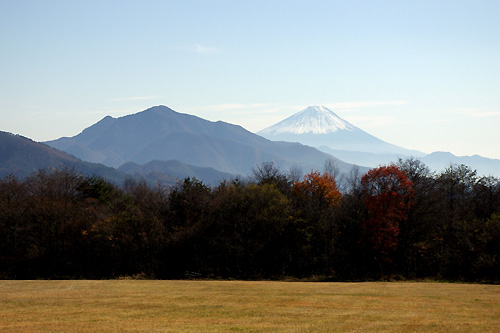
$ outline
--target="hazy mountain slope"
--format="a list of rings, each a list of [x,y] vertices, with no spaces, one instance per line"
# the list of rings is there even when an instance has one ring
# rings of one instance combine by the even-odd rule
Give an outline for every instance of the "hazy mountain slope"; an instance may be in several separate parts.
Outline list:
[[[164,106],[157,106],[135,114],[117,118],[106,117],[76,136],[47,142],[50,146],[67,151],[82,159],[117,167],[127,162],[143,164],[153,160],[176,160],[196,166],[211,167],[227,173],[245,175],[257,164],[269,161],[274,162],[283,169],[298,165],[305,171],[322,168],[325,160],[332,157],[313,148],[294,143],[269,141],[238,126],[222,122],[211,122],[195,116],[179,113]],[[341,170],[350,170],[351,166],[338,160],[338,165]]]
[[[500,160],[486,158],[478,155],[470,156],[456,156],[448,152],[435,152],[428,155],[419,157],[418,158],[432,170],[438,172],[442,171],[451,164],[463,164],[468,166],[477,171],[479,176],[488,175],[492,175],[496,177],[500,177]],[[399,158],[406,159],[408,156],[401,154],[376,154],[346,151],[334,150],[327,147],[319,147],[319,149],[349,163],[360,165],[372,168],[381,165],[386,165],[397,162]]]
[[[479,156],[480,155],[466,156],[456,156],[448,152],[435,152],[421,158],[421,161],[426,164],[430,168],[439,172],[442,171],[451,164],[463,164],[468,166],[477,171],[479,176],[486,176],[491,175],[496,177],[500,177],[500,159],[491,159]]]
[[[36,171],[41,169],[66,167],[73,168],[77,171],[85,175],[95,175],[100,176],[121,185],[127,176],[123,173],[112,168],[99,164],[85,162],[62,151],[50,147],[44,144],[35,142],[30,139],[17,135],[5,132],[0,132],[0,177],[4,177],[8,175],[13,175],[20,178],[24,178]]]
[[[139,165],[135,163],[131,162],[124,164],[118,169],[123,172],[153,181],[159,181],[163,183],[172,184],[179,180],[185,179],[186,177],[195,178],[202,181],[206,184],[212,185],[216,185],[225,179],[231,179],[237,177],[235,175],[218,171],[213,168],[203,167],[197,167],[183,163],[177,160],[163,161],[153,160],[143,165]],[[158,176],[162,174],[169,175],[169,178],[162,178]]]
[[[477,171],[479,176],[484,176],[491,175],[496,177],[500,177],[500,160],[486,158],[478,155],[470,156],[456,156],[448,152],[435,152],[418,158],[432,170],[439,172],[443,171],[452,164],[463,164],[468,166]],[[319,149],[328,153],[344,161],[355,164],[370,167],[376,167],[380,165],[386,165],[397,162],[399,158],[405,159],[408,156],[395,154],[376,154],[347,151],[334,150],[327,147],[319,147]]]
[[[411,156],[403,154],[393,154],[389,153],[383,154],[378,154],[366,152],[339,150],[332,149],[328,147],[322,146],[317,148],[318,149],[334,156],[345,162],[358,165],[372,168],[377,167],[381,165],[385,165],[389,164],[393,162],[397,162],[399,158],[405,159]]]
[[[367,152],[373,154],[403,154],[409,156],[423,156],[423,153],[406,149],[386,142],[381,140],[353,125],[341,118],[332,111],[323,106],[311,106],[267,128],[256,133],[270,140],[279,141],[298,142],[315,147],[319,147],[324,146],[336,150],[340,150],[362,152]]]

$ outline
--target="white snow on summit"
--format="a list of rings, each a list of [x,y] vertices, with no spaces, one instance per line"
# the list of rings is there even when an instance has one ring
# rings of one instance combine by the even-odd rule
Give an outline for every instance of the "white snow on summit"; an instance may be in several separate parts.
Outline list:
[[[278,123],[259,132],[263,134],[280,134],[284,133],[303,134],[325,134],[335,132],[342,130],[353,131],[355,127],[335,114],[334,112],[323,106],[310,106],[305,109],[289,117]]]

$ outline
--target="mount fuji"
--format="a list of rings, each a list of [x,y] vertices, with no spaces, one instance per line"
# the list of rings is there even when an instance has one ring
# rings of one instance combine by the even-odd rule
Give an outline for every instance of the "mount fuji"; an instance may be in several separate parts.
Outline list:
[[[351,132],[356,130],[357,128],[334,113],[334,112],[323,106],[309,106],[309,107],[270,127],[261,131],[262,134],[278,135],[287,133],[296,134],[306,134],[310,133],[315,134],[321,134],[334,133],[340,131],[347,131]]]
[[[364,131],[338,116],[335,112],[323,106],[311,106],[275,124],[256,133],[270,140],[279,141],[297,142],[318,148],[347,162],[361,165],[370,166],[395,160],[399,157],[413,156],[417,157],[424,156],[422,152],[406,149],[383,141]]]
[[[353,125],[340,117],[331,110],[323,106],[310,106],[305,109],[273,125],[256,133],[270,140],[279,141],[297,142],[314,147],[345,162],[370,168],[398,161],[399,158],[405,159],[409,157],[419,158],[433,170],[439,172],[453,164],[463,164],[469,166],[481,175],[491,175],[500,178],[500,159],[490,159],[476,155],[472,156],[456,156],[447,152],[436,152],[429,154],[414,150],[409,150],[383,141]]]

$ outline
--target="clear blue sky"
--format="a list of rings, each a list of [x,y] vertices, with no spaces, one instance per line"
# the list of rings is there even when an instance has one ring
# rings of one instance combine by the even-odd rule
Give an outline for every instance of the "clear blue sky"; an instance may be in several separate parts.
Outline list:
[[[310,105],[325,105],[353,124],[384,140],[407,148],[430,152],[439,150],[461,155],[477,154],[500,159],[500,0],[402,1],[355,0],[335,1],[105,1],[0,0],[0,130],[16,133],[41,141],[74,135],[107,115],[116,117],[138,112],[155,105],[166,105],[180,112],[193,114],[209,120],[221,120],[241,125],[252,132],[263,129]]]

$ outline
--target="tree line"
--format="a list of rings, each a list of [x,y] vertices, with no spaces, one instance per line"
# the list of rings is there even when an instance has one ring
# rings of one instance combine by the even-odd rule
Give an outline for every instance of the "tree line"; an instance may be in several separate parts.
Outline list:
[[[197,180],[187,178],[175,187],[150,186],[143,181],[128,180],[119,187],[99,177],[81,175],[71,169],[41,170],[22,180],[9,176],[0,180],[0,278],[11,279],[55,278],[113,278],[138,275],[154,278],[277,279],[289,278],[330,280],[433,279],[498,282],[500,269],[500,181],[493,177],[479,177],[475,171],[464,165],[452,165],[439,173],[433,173],[419,159],[407,159],[391,165],[374,168],[362,176],[355,168],[348,175],[340,175],[331,160],[326,162],[323,172],[313,171],[300,178],[298,170],[285,173],[269,162],[256,166],[248,179],[224,180],[214,187],[209,187]]]

